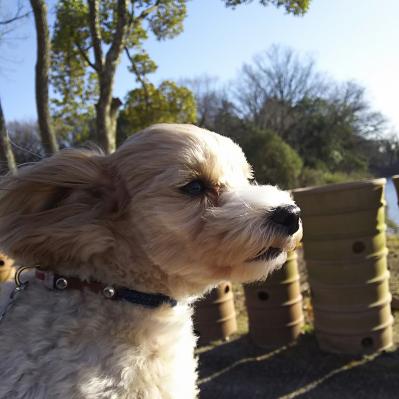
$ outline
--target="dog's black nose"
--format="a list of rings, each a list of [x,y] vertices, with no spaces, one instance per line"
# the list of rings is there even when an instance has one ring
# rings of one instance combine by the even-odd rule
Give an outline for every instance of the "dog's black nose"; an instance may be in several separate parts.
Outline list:
[[[291,235],[295,233],[299,229],[300,213],[300,209],[294,205],[289,206],[277,207],[270,216],[270,220],[276,224],[280,225],[285,227],[288,234]]]

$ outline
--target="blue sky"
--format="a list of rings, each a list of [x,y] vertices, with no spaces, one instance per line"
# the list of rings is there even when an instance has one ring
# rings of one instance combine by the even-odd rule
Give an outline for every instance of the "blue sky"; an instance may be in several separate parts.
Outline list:
[[[235,10],[226,9],[221,0],[193,0],[188,3],[188,15],[183,33],[175,39],[161,42],[151,39],[146,43],[146,48],[160,67],[152,79],[155,83],[167,78],[176,80],[199,76],[205,74],[218,77],[221,83],[227,83],[238,76],[243,62],[250,62],[253,56],[265,50],[273,44],[278,44],[291,47],[303,54],[314,56],[318,69],[338,80],[355,80],[367,88],[369,98],[374,107],[389,118],[395,130],[399,133],[399,47],[399,25],[397,18],[399,14],[399,0],[313,0],[309,12],[303,17],[296,17],[285,14],[284,10],[259,6],[255,0],[253,4],[239,7]],[[6,119],[34,119],[36,115],[34,98],[35,36],[32,19],[24,23],[13,35],[21,38],[4,44],[0,48],[0,93]],[[122,62],[116,77],[115,94],[121,98],[136,84]],[[5,0],[5,6],[13,4],[15,0]]]

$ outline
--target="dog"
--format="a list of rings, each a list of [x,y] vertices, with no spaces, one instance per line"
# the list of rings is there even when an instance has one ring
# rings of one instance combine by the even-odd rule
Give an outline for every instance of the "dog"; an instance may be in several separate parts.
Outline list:
[[[32,268],[33,276],[27,286],[22,268],[18,274],[19,294],[0,323],[0,399],[42,398],[105,399],[190,399],[198,396],[194,333],[191,318],[193,300],[222,281],[248,282],[261,279],[285,262],[287,252],[295,248],[302,235],[299,210],[288,193],[271,186],[256,185],[252,180],[252,171],[240,147],[228,138],[192,125],[158,124],[135,134],[110,156],[88,150],[66,149],[31,166],[23,167],[16,176],[5,177],[0,186],[0,247],[20,265]]]

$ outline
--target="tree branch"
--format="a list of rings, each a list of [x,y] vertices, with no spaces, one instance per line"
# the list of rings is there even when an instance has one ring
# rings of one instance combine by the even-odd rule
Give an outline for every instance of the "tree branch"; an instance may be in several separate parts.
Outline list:
[[[0,26],[3,25],[7,25],[12,23],[16,21],[24,18],[30,15],[31,11],[27,11],[26,13],[22,14],[20,14],[23,9],[23,8],[19,3],[17,11],[15,12],[15,16],[11,18],[1,21],[0,22]]]
[[[90,32],[92,40],[94,52],[95,62],[95,70],[100,73],[103,68],[103,54],[101,44],[101,35],[99,15],[99,0],[88,0],[89,8],[89,22]]]
[[[106,55],[105,69],[108,70],[116,69],[116,63],[122,51],[123,47],[123,42],[125,38],[126,33],[128,24],[127,11],[127,0],[118,0],[117,11],[117,24],[116,29],[112,43]]]
[[[152,6],[142,11],[135,19],[138,20],[143,20],[150,14],[158,8],[161,2],[161,0],[157,0],[155,4]]]
[[[134,62],[133,58],[130,53],[129,49],[126,46],[125,48],[125,52],[131,64],[131,65],[133,72],[136,76],[138,81],[144,86],[147,82],[143,78],[139,72]]]
[[[14,174],[17,172],[16,164],[14,154],[11,146],[10,139],[8,134],[5,120],[0,100],[0,159],[1,163],[0,167],[2,174],[4,171],[6,163],[10,172]]]
[[[145,79],[143,77],[138,70],[130,53],[129,49],[125,46],[125,52],[131,64],[132,69],[134,74],[136,75],[137,79],[142,86],[144,93],[145,97],[145,101],[147,109],[149,108],[149,95],[147,87],[147,83]]]
[[[88,50],[83,49],[78,40],[74,39],[74,43],[79,51],[79,52],[84,59],[90,67],[94,69],[96,72],[100,72],[97,70],[97,66],[94,63],[90,61],[88,54],[85,52]]]
[[[14,17],[7,20],[1,21],[0,20],[0,25],[6,25],[14,22],[20,19],[22,19],[30,15],[30,12],[28,12],[24,14],[23,15]]]
[[[161,0],[157,0],[154,5],[144,10],[136,17],[134,14],[134,2],[131,3],[131,11],[129,14],[129,26],[137,21],[141,21],[143,20],[150,14],[158,8],[161,2]]]
[[[49,80],[50,56],[50,42],[47,15],[47,6],[45,0],[30,0],[31,5],[35,20],[36,33],[37,37],[37,59],[35,71],[35,85],[36,101],[38,116],[38,121],[43,145],[45,150],[49,155],[58,151],[58,145],[51,123],[51,117],[49,107]]]

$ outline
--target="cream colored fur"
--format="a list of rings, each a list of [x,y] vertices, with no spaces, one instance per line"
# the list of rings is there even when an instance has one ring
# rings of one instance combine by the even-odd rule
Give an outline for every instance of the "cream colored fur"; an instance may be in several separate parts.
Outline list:
[[[162,293],[176,298],[180,303],[174,309],[166,305],[153,309],[120,301],[112,301],[88,291],[53,292],[33,281],[17,300],[0,325],[0,398],[142,399],[188,399],[196,397],[196,361],[193,355],[195,340],[192,329],[190,304],[192,299],[224,280],[241,282],[261,279],[286,260],[286,251],[293,250],[302,233],[301,228],[292,236],[285,235],[268,221],[268,215],[275,207],[294,204],[288,194],[274,187],[250,185],[251,170],[240,148],[229,139],[194,126],[160,124],[135,134],[113,154],[108,156],[89,151],[66,150],[33,166],[22,169],[17,177],[6,178],[0,185],[0,247],[20,264],[31,266],[37,265],[62,274],[153,293]],[[201,180],[207,187],[206,195],[192,197],[180,189],[193,180]],[[278,258],[268,262],[251,260],[267,247],[276,247],[285,250]]]

